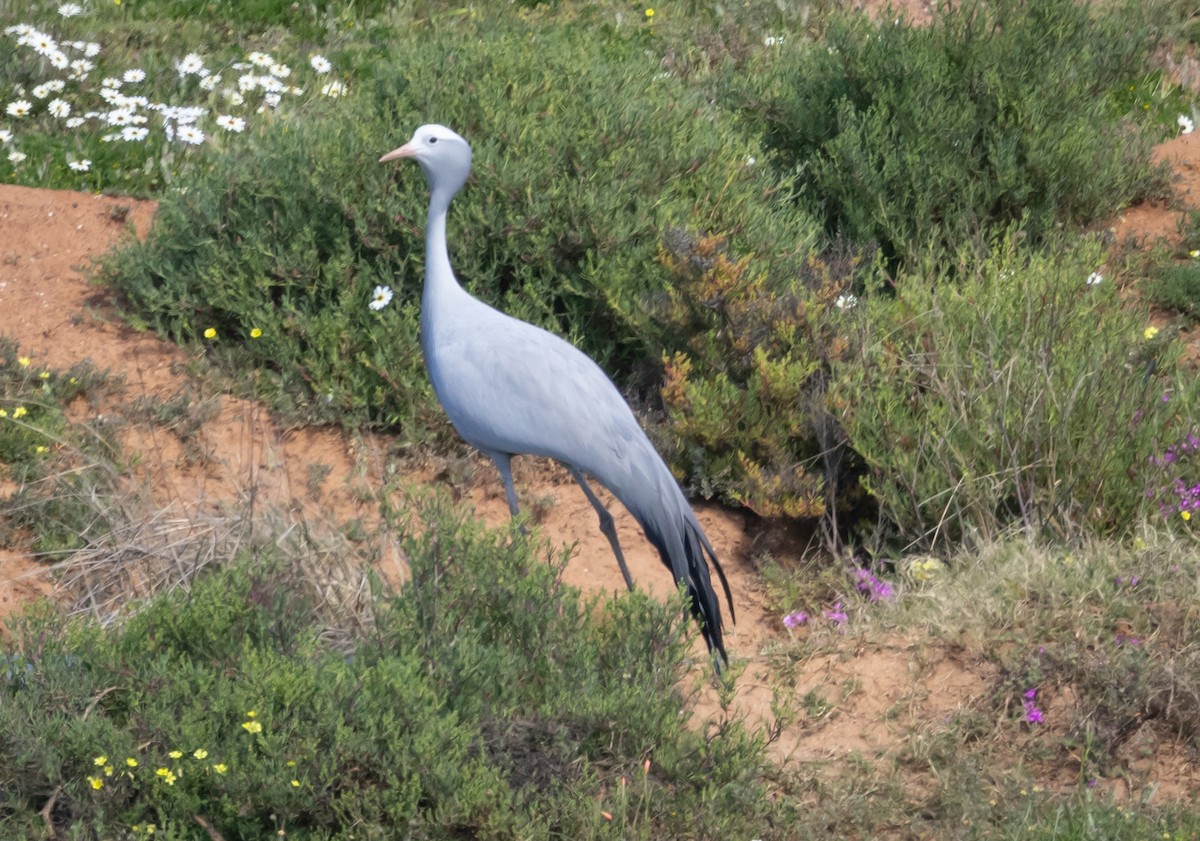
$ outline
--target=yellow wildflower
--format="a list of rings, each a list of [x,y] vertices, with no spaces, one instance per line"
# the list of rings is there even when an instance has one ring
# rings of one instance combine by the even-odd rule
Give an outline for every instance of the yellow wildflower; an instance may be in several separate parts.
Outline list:
[[[108,757],[101,755],[94,758],[94,766],[101,767],[108,763]]]
[[[168,753],[168,755],[170,758],[178,760],[183,756],[182,752],[178,750],[173,750]]]
[[[651,19],[654,17],[655,11],[653,8],[647,8],[645,11],[646,18]]]
[[[251,720],[243,723],[242,727],[248,732],[253,734],[262,733],[262,726],[260,722]]]
[[[26,356],[24,357],[18,357],[18,364],[22,367],[28,367],[31,363],[31,359]]]
[[[4,418],[8,416],[8,412],[4,409],[0,409],[0,418]]]
[[[129,768],[133,768],[137,767],[139,763],[137,759],[130,757],[126,757],[125,763]]]
[[[27,414],[27,411],[24,406],[18,406],[13,410],[12,417],[15,419],[21,418]]]
[[[213,770],[218,774],[224,774],[228,770],[226,765],[223,763],[217,763],[212,766]]]
[[[203,334],[205,339],[215,339],[217,335],[216,328],[210,327],[205,330]]]
[[[208,755],[208,751],[202,748],[195,750],[193,755],[197,760],[201,760],[205,759]]]
[[[255,327],[251,329],[249,336],[253,339],[259,339],[262,335],[262,331],[259,327]]]
[[[300,787],[300,783],[298,780],[294,779],[292,780],[291,781],[291,786],[294,787]]]
[[[1191,517],[1191,512],[1186,510],[1181,512],[1181,518],[1185,521],[1190,521]]]
[[[87,779],[93,789],[96,790],[103,788],[104,784],[103,780],[98,777],[90,777],[90,775]]]
[[[1143,335],[1146,340],[1151,340],[1159,333],[1159,329],[1155,326],[1151,325],[1144,330]]]
[[[45,380],[49,379],[51,375],[49,371],[43,371],[39,373],[39,378]]]

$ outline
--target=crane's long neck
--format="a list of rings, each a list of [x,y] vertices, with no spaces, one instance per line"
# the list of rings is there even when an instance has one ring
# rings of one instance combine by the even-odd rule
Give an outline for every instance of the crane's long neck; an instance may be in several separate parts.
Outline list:
[[[456,190],[434,189],[430,200],[426,230],[425,279],[422,297],[422,311],[421,315],[422,341],[427,347],[440,320],[452,316],[442,314],[451,311],[455,300],[467,295],[456,280],[449,259],[446,232],[448,208]]]

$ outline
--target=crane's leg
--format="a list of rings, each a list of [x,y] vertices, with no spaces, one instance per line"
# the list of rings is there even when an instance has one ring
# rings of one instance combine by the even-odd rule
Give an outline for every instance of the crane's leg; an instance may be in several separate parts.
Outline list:
[[[601,530],[608,540],[616,558],[628,589],[633,592],[634,584],[618,541],[613,517],[594,493],[588,484],[583,474],[573,466],[567,465],[569,470],[582,489],[599,516]]]
[[[501,476],[510,513],[513,518],[517,517],[519,512],[518,498],[515,489],[511,466],[511,455],[506,453],[490,452],[486,454],[493,460]],[[523,525],[520,527],[521,534],[527,536],[527,532]]]

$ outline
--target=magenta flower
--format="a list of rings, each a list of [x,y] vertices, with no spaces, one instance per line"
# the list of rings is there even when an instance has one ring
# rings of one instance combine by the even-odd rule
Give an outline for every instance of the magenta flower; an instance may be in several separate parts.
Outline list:
[[[891,584],[880,579],[868,570],[856,567],[853,571],[857,590],[868,597],[870,601],[879,601],[889,599],[895,594]]]
[[[824,617],[839,626],[843,625],[849,619],[843,608],[839,600],[832,608],[823,612]]]
[[[795,611],[786,615],[782,620],[785,627],[789,629],[793,629],[806,623],[809,618],[807,613],[803,611]]]
[[[1044,713],[1036,706],[1035,701],[1038,690],[1035,688],[1029,688],[1024,694],[1023,704],[1026,722],[1037,724],[1043,723],[1045,719]]]

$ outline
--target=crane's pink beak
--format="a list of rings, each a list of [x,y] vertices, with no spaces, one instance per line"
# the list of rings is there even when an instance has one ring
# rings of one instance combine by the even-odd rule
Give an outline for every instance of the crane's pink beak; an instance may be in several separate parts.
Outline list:
[[[417,146],[410,142],[386,154],[379,159],[380,163],[386,162],[402,158],[414,157],[417,152]]]

